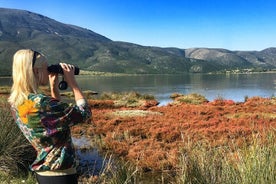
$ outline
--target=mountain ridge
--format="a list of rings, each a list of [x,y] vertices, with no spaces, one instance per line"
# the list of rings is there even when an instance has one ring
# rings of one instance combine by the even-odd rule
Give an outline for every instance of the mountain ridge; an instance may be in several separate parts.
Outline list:
[[[1,75],[11,75],[11,70],[12,56],[18,49],[29,48],[36,50],[45,54],[48,59],[50,64],[52,64],[62,61],[74,64],[85,70],[104,72],[143,74],[161,74],[159,73],[173,74],[177,73],[214,72],[236,69],[250,68],[271,69],[276,68],[276,48],[272,47],[259,51],[232,51],[220,48],[216,49],[210,48],[189,48],[187,49],[144,46],[133,43],[118,41],[114,41],[91,30],[74,25],[61,23],[55,20],[39,14],[24,10],[0,8],[0,63],[2,66],[0,69]]]

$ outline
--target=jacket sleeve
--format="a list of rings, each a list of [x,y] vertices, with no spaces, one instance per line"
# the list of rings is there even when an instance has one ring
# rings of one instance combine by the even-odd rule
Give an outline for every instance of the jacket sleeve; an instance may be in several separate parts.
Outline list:
[[[67,128],[70,126],[90,120],[92,114],[91,111],[90,107],[84,99],[79,100],[75,105],[62,102],[55,99],[47,96],[43,96],[40,100],[40,114],[41,122],[45,128],[47,128],[50,134],[54,133],[58,131],[62,131],[62,129]]]

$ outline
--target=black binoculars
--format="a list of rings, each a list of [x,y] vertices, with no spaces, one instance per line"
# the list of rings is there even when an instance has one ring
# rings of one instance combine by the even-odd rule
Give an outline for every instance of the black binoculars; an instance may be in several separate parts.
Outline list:
[[[63,74],[63,70],[60,64],[56,64],[48,66],[48,68],[47,68],[49,73]],[[63,77],[61,82],[60,80],[59,87],[59,89],[62,90],[66,90],[68,86],[67,82],[63,80],[65,79]],[[75,70],[74,73],[75,75],[79,75],[80,70],[79,68],[75,66]]]
[[[60,64],[56,64],[48,66],[48,72],[51,73],[63,74],[63,70]],[[74,73],[75,75],[79,75],[80,69],[79,68],[75,66],[75,70]]]

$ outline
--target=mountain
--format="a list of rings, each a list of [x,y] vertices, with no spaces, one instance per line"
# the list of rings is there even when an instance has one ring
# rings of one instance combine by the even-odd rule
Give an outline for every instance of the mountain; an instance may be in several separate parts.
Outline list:
[[[196,48],[188,49],[170,48],[166,48],[143,46],[131,43],[114,41],[90,30],[73,25],[65,24],[44,16],[38,14],[23,10],[0,8],[0,75],[11,75],[11,70],[12,56],[18,49],[29,48],[36,50],[44,54],[48,58],[50,65],[62,61],[74,64],[85,70],[105,72],[128,73],[171,73],[210,72],[234,69],[239,68],[262,68],[269,69],[276,68],[276,48],[269,48],[262,51],[231,51],[224,49]]]
[[[275,68],[276,64],[276,48],[270,48],[260,51],[231,51],[223,49],[189,49],[185,50],[186,53],[186,57],[200,59],[207,61],[211,61],[212,62],[217,64],[215,65],[227,66],[232,68],[235,67],[253,67],[257,68],[270,69]]]

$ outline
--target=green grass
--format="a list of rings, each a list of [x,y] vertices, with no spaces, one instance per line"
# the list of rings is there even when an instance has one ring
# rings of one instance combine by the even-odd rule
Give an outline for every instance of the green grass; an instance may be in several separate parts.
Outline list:
[[[9,105],[4,98],[0,98],[0,105],[1,109],[0,114],[0,127],[1,125],[0,134],[0,170],[4,170],[8,173],[12,175],[18,175],[19,173],[23,173],[28,174],[28,167],[30,163],[34,160],[35,156],[35,152],[30,144],[23,135],[12,117]]]
[[[28,175],[21,176],[21,175],[16,176],[12,176],[3,171],[0,171],[0,183],[3,184],[24,184],[22,183],[31,184],[37,184],[37,182],[34,176],[30,173],[28,173]]]
[[[171,98],[175,101],[173,102],[174,104],[181,103],[197,104],[201,104],[205,102],[208,102],[208,100],[203,96],[199,94],[194,93],[185,95],[183,94],[181,94],[175,93],[171,95],[170,98]]]
[[[179,167],[180,169],[177,176],[177,184],[218,184],[222,183],[227,184],[272,184],[276,183],[276,152],[275,133],[270,133],[267,137],[266,143],[262,142],[259,137],[254,137],[254,142],[252,145],[241,148],[236,147],[234,150],[229,147],[220,147],[216,148],[206,147],[199,144],[197,146],[183,149],[180,156],[180,163]]]
[[[143,105],[146,100],[155,100],[155,98],[153,95],[143,94],[138,93],[133,91],[129,92],[105,92],[101,94],[100,95],[99,99],[104,100],[114,100],[114,105],[117,107],[138,107]]]
[[[0,86],[0,94],[9,94],[10,92],[11,87],[9,86]]]

